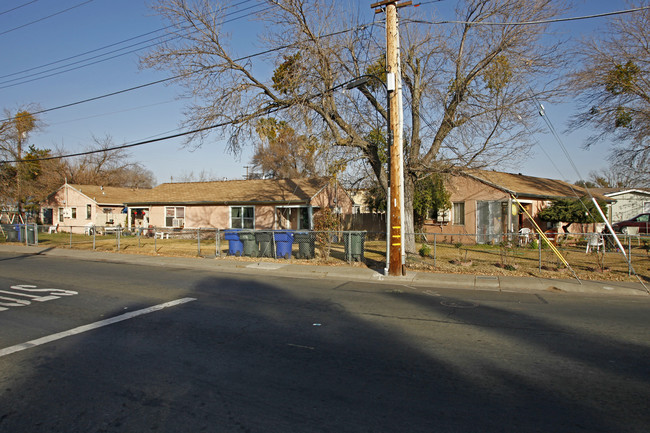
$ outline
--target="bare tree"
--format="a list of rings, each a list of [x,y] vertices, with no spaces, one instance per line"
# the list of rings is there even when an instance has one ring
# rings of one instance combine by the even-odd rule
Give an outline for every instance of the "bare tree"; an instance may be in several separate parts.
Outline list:
[[[130,155],[123,149],[113,150],[114,143],[110,135],[101,138],[93,137],[94,143],[88,150],[95,152],[72,160],[66,160],[61,176],[71,183],[138,188],[152,188],[155,184],[155,179],[153,173],[137,162],[130,161]]]
[[[571,118],[570,129],[587,127],[596,132],[584,143],[587,148],[593,143],[606,138],[614,138],[619,142],[611,149],[612,159],[616,161],[615,167],[628,172],[635,172],[638,177],[650,178],[650,43],[650,10],[646,9],[618,17],[611,22],[603,32],[599,32],[597,37],[584,42],[581,48],[582,60],[580,69],[572,75],[571,86],[579,96],[579,112]],[[649,6],[647,0],[629,6]]]
[[[316,161],[318,145],[315,139],[299,134],[284,121],[278,121],[274,118],[263,118],[258,121],[256,129],[260,137],[260,141],[251,160],[254,169],[262,173],[263,177],[282,178],[309,177],[316,175]]]
[[[189,96],[198,102],[188,110],[187,124],[197,128],[228,122],[233,122],[221,131],[229,140],[231,150],[237,151],[245,139],[251,137],[255,118],[273,113],[290,122],[300,119],[310,126],[321,142],[352,150],[363,157],[381,186],[387,188],[387,171],[381,141],[371,139],[371,132],[387,119],[385,90],[379,81],[384,79],[382,30],[371,32],[368,26],[360,25],[351,10],[356,10],[356,3],[332,0],[266,0],[268,7],[258,18],[267,31],[261,38],[268,48],[266,59],[276,64],[272,77],[257,73],[252,59],[238,56],[229,46],[226,33],[221,29],[227,2],[203,0],[161,0],[155,8],[171,22],[173,35],[143,59],[143,66],[172,70],[181,75]],[[406,91],[407,129],[405,152],[406,232],[413,233],[413,192],[416,181],[434,171],[448,171],[458,167],[476,167],[515,161],[526,156],[530,143],[522,123],[533,129],[535,111],[531,110],[533,98],[545,99],[558,95],[557,75],[563,62],[557,44],[548,44],[545,24],[519,25],[515,22],[543,21],[554,17],[564,10],[564,2],[557,0],[468,0],[458,2],[458,23],[438,27],[422,21],[422,11],[418,9],[418,23],[408,19],[408,8],[402,8],[402,74]],[[375,82],[347,94],[340,91],[351,79],[367,74],[377,76]],[[406,251],[414,251],[414,240],[410,236]],[[203,131],[192,138],[199,140],[205,136]],[[502,25],[483,25],[489,22],[507,23]]]

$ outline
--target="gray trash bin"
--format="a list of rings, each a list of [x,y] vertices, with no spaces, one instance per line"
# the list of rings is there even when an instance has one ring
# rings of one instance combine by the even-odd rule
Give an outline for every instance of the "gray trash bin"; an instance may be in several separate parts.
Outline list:
[[[302,259],[311,259],[315,257],[315,237],[312,232],[304,231],[297,231],[294,235],[294,242],[298,244],[298,252],[296,255],[297,258]]]
[[[273,236],[272,232],[266,231],[255,231],[255,239],[259,246],[259,253],[260,257],[273,257]]]
[[[3,225],[2,227],[4,232],[6,236],[6,242],[19,242],[20,239],[18,227],[17,225]]]
[[[345,257],[347,262],[356,261],[362,261],[364,258],[364,252],[366,231],[352,231],[350,232],[345,232],[344,235]]]
[[[243,255],[253,257],[257,257],[259,253],[258,247],[254,233],[251,231],[245,231],[243,230],[239,232],[239,238],[243,245]]]

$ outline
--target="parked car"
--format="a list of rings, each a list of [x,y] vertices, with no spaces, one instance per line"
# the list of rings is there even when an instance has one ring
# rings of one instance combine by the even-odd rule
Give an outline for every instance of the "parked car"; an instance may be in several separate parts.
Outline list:
[[[638,227],[638,233],[646,234],[650,233],[650,213],[644,213],[640,214],[633,218],[613,224],[612,227],[616,232],[624,233],[624,234],[637,232],[636,231],[635,227]]]

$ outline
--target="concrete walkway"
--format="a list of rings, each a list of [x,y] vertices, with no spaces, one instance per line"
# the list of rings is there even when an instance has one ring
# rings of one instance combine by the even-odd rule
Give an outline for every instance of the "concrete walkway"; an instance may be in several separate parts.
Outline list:
[[[228,259],[220,259],[155,256],[57,248],[47,248],[5,244],[0,246],[0,252],[4,252],[25,255],[40,255],[69,258],[73,259],[154,266],[186,268],[216,271],[224,273],[242,273],[254,275],[274,275],[298,278],[323,278],[347,281],[363,281],[434,288],[456,288],[502,291],[548,291],[572,293],[650,296],[641,283],[609,281],[550,279],[531,277],[474,275],[468,274],[448,274],[413,271],[409,270],[406,276],[396,277],[385,276],[378,271],[364,267],[344,266],[309,265],[278,261],[272,262],[256,262]]]

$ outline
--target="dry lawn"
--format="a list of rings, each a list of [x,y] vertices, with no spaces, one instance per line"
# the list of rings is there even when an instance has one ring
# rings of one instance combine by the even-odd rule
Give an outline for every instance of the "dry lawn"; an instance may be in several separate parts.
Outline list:
[[[487,275],[533,276],[547,278],[573,278],[572,270],[582,280],[597,280],[638,281],[630,271],[623,255],[615,251],[585,253],[586,243],[576,240],[557,247],[570,266],[570,271],[549,248],[540,249],[525,247],[506,248],[496,245],[454,245],[446,243],[429,244],[430,251],[428,256],[414,255],[408,258],[407,267],[414,270],[438,273],[457,273]],[[172,239],[155,239],[150,237],[122,236],[118,240],[114,235],[94,237],[83,235],[64,233],[45,234],[38,233],[39,246],[116,252],[134,254],[235,259],[245,261],[264,261],[285,260],[281,258],[237,257],[228,256],[228,241],[220,240],[218,247],[214,237],[201,239],[199,248],[195,233],[187,233]],[[348,266],[343,244],[332,244],[329,257],[325,257],[324,250],[321,245],[316,244],[316,258],[310,260],[296,259],[295,255],[299,245],[293,244],[294,257],[288,260],[295,263],[323,264],[337,266]],[[648,253],[650,238],[640,238],[632,241],[632,265],[636,274],[645,281],[650,281],[650,257]],[[353,266],[365,266],[381,270],[385,265],[385,241],[365,241],[363,263],[353,262]],[[417,244],[418,250],[423,244]]]

